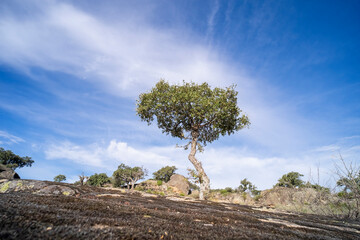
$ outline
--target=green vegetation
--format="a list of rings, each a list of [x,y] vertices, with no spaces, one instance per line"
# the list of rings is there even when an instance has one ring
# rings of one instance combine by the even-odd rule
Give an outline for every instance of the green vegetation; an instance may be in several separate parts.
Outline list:
[[[56,182],[61,182],[66,181],[66,176],[61,174],[56,176],[55,175],[54,180]]]
[[[145,168],[141,167],[131,167],[124,164],[120,164],[117,169],[113,174],[113,180],[114,178],[113,185],[114,187],[118,187],[127,186],[128,190],[129,189],[131,184],[131,189],[134,189],[135,185],[135,184],[138,180],[143,179],[147,175],[147,171]]]
[[[6,165],[5,166],[13,169],[14,170],[17,168],[27,167],[31,167],[34,162],[34,160],[30,159],[32,158],[27,156],[23,157],[19,157],[21,156],[15,154],[10,150],[5,150],[5,149],[0,147],[0,164]]]
[[[104,184],[109,183],[110,183],[110,179],[105,173],[101,173],[99,174],[95,173],[95,174],[90,176],[87,182],[87,184],[93,186],[102,187]]]
[[[230,187],[226,187],[225,189],[221,189],[220,192],[222,195],[226,195],[230,193],[233,193],[234,192],[232,188]]]
[[[196,150],[202,151],[205,145],[218,139],[220,135],[231,134],[249,125],[250,123],[248,117],[244,115],[237,105],[237,93],[234,85],[225,89],[217,88],[211,89],[207,83],[199,84],[183,82],[183,85],[171,85],[163,80],[160,80],[150,92],[141,94],[137,102],[137,113],[141,119],[149,124],[153,122],[156,117],[158,127],[165,133],[177,138],[190,141],[183,147],[186,149],[191,148],[189,159],[194,166],[200,179],[200,199],[204,199],[204,195],[210,190],[210,181],[203,168],[201,163],[195,158]]]
[[[174,174],[177,169],[175,166],[166,166],[153,173],[154,179],[156,180],[160,180],[166,182],[168,182],[173,174]]]
[[[249,193],[253,196],[256,196],[260,194],[262,192],[258,190],[257,190],[256,186],[249,181],[248,182],[247,178],[243,178],[245,179],[241,180],[240,184],[238,188],[238,191],[244,193]]]
[[[303,176],[303,175],[297,172],[290,172],[286,174],[285,174],[279,179],[277,184],[276,185],[276,186],[283,187],[292,188],[296,187],[300,187],[304,186],[304,182],[299,178]]]
[[[163,182],[162,180],[157,180],[157,185],[160,186],[164,183]]]

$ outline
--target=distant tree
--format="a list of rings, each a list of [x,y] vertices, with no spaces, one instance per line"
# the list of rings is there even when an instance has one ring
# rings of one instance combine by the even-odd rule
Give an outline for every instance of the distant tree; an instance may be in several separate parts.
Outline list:
[[[34,160],[30,159],[32,158],[27,156],[23,157],[19,157],[21,156],[15,154],[10,150],[5,150],[5,149],[0,147],[0,164],[2,164],[14,170],[17,168],[21,168],[26,166],[29,167],[34,163]]]
[[[330,193],[330,189],[320,185],[321,184],[313,184],[308,181],[303,185],[303,187],[308,188],[312,188],[318,191],[320,191]]]
[[[126,185],[129,190],[131,184],[131,189],[134,189],[135,185],[135,184],[138,180],[142,179],[147,175],[147,171],[145,168],[141,167],[131,167],[124,164],[120,164],[117,169],[113,174],[114,182],[114,186],[118,187]]]
[[[299,178],[303,176],[303,175],[297,172],[290,172],[286,174],[285,174],[279,179],[277,184],[276,185],[276,186],[283,187],[293,188],[296,187],[302,187],[304,184],[304,182]]]
[[[343,166],[336,165],[336,174],[339,178],[337,182],[337,186],[341,188],[341,190],[338,194],[341,200],[341,205],[346,211],[346,217],[349,218],[360,220],[360,167],[356,166],[356,164],[351,163],[346,163],[341,154],[339,155],[342,165]]]
[[[56,176],[55,175],[54,180],[56,182],[61,182],[66,181],[66,176],[61,174]]]
[[[83,186],[85,182],[90,178],[86,176],[85,177],[83,172],[80,176],[79,174],[79,185]]]
[[[92,175],[88,178],[87,184],[93,186],[101,187],[105,184],[110,182],[110,178],[104,173],[97,174],[96,173]]]
[[[168,182],[173,174],[174,174],[177,169],[175,166],[166,166],[153,173],[153,175],[156,180],[160,180],[166,182]]]
[[[241,113],[241,109],[237,105],[237,92],[234,85],[225,89],[217,88],[211,89],[209,85],[205,83],[199,85],[194,83],[183,83],[183,85],[171,85],[163,80],[160,80],[150,92],[141,94],[137,103],[137,113],[141,119],[149,124],[153,122],[156,117],[158,127],[165,133],[169,134],[182,140],[191,140],[183,147],[186,151],[190,145],[191,150],[188,158],[195,168],[200,181],[200,191],[199,198],[204,200],[204,196],[210,189],[210,180],[202,167],[202,163],[195,158],[197,150],[202,151],[205,145],[218,139],[220,136],[229,135],[241,129],[250,124],[248,117]]]
[[[258,195],[262,191],[257,190],[257,187],[249,181],[248,182],[247,178],[242,179],[238,188],[238,191],[242,192],[246,192],[250,193],[254,196]]]

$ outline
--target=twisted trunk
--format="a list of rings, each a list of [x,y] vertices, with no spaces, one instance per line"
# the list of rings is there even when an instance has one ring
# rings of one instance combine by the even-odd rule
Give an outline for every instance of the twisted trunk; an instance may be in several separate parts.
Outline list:
[[[197,131],[193,131],[192,133],[191,150],[189,155],[188,158],[190,161],[194,166],[196,170],[199,175],[200,185],[200,191],[199,198],[200,200],[204,200],[204,194],[208,193],[210,189],[210,180],[206,174],[202,166],[201,162],[196,159],[195,156],[197,148],[197,143],[199,134]]]

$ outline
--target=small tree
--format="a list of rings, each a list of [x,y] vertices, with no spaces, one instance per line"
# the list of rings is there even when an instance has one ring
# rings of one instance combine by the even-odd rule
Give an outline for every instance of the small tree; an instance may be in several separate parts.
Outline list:
[[[283,187],[293,188],[296,187],[302,187],[304,184],[304,182],[299,178],[303,176],[303,175],[297,172],[290,172],[286,174],[285,174],[279,179],[277,184],[276,185],[276,186]]]
[[[129,190],[131,184],[131,189],[134,189],[135,185],[135,183],[139,180],[144,178],[147,174],[147,170],[142,167],[131,167],[124,164],[120,164],[117,169],[113,174],[114,182],[114,186],[119,187],[125,185],[126,185]]]
[[[356,164],[350,163],[346,163],[340,154],[340,159],[343,165],[341,166],[336,165],[336,174],[339,178],[337,182],[338,187],[343,189],[337,194],[341,199],[341,205],[347,209],[346,217],[354,219],[360,219],[360,168],[355,165]]]
[[[83,172],[80,176],[79,174],[79,183],[82,187],[84,185],[84,181],[85,182],[90,178],[86,176],[85,177]]]
[[[149,124],[153,122],[156,116],[158,127],[165,133],[183,140],[191,140],[183,147],[186,151],[190,145],[191,150],[188,158],[195,168],[199,177],[201,178],[199,199],[204,199],[204,194],[208,192],[210,188],[210,180],[202,167],[202,163],[195,158],[197,150],[202,151],[203,146],[218,139],[220,135],[229,135],[249,125],[250,123],[246,115],[241,115],[241,111],[237,104],[237,93],[234,85],[225,89],[217,88],[211,89],[209,85],[205,83],[199,85],[194,83],[183,83],[183,85],[171,85],[163,80],[160,80],[150,92],[141,94],[137,103],[137,113],[141,119]]]
[[[55,175],[54,180],[56,182],[61,182],[66,181],[66,176],[61,174],[56,176]]]
[[[242,193],[246,192],[250,193],[254,196],[259,195],[261,191],[257,190],[257,187],[249,181],[248,182],[247,178],[243,178],[245,179],[241,180],[240,184],[238,188],[239,192],[244,192]]]
[[[21,156],[15,154],[10,150],[5,150],[5,149],[0,147],[0,164],[6,165],[5,166],[13,169],[14,170],[17,168],[21,168],[26,166],[29,167],[34,163],[34,160],[30,159],[32,158],[27,156],[23,157],[19,157]]]
[[[110,182],[110,178],[104,173],[96,174],[95,172],[95,174],[90,176],[87,182],[87,184],[91,185],[92,186],[102,187],[105,184]]]
[[[175,166],[166,166],[153,173],[153,175],[156,180],[160,180],[166,182],[168,182],[173,174],[174,174],[177,169]]]

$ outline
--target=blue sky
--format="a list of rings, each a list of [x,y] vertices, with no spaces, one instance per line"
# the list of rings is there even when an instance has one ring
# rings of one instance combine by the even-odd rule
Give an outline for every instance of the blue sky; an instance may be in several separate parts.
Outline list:
[[[77,180],[77,175],[105,172],[110,176],[121,162],[132,166],[143,165],[151,173],[165,165],[176,165],[179,173],[186,175],[186,168],[191,167],[185,151],[174,146],[181,141],[165,135],[155,126],[141,122],[135,113],[135,103],[139,94],[150,89],[161,77],[174,84],[184,81],[206,82],[215,87],[224,87],[236,83],[239,94],[238,105],[250,118],[251,126],[231,136],[226,136],[207,146],[204,153],[198,155],[215,188],[239,185],[240,180],[246,177],[261,189],[270,188],[284,174],[292,170],[304,173],[304,180],[314,179],[314,173],[319,167],[321,184],[327,184],[333,177],[334,163],[338,162],[339,151],[345,159],[359,164],[360,142],[360,28],[359,1],[320,1],[104,1],[100,3],[92,1],[3,1],[0,8],[0,146],[23,156],[31,156],[35,161],[34,167],[17,170],[22,178],[51,180],[56,174],[65,174],[70,182]]]

